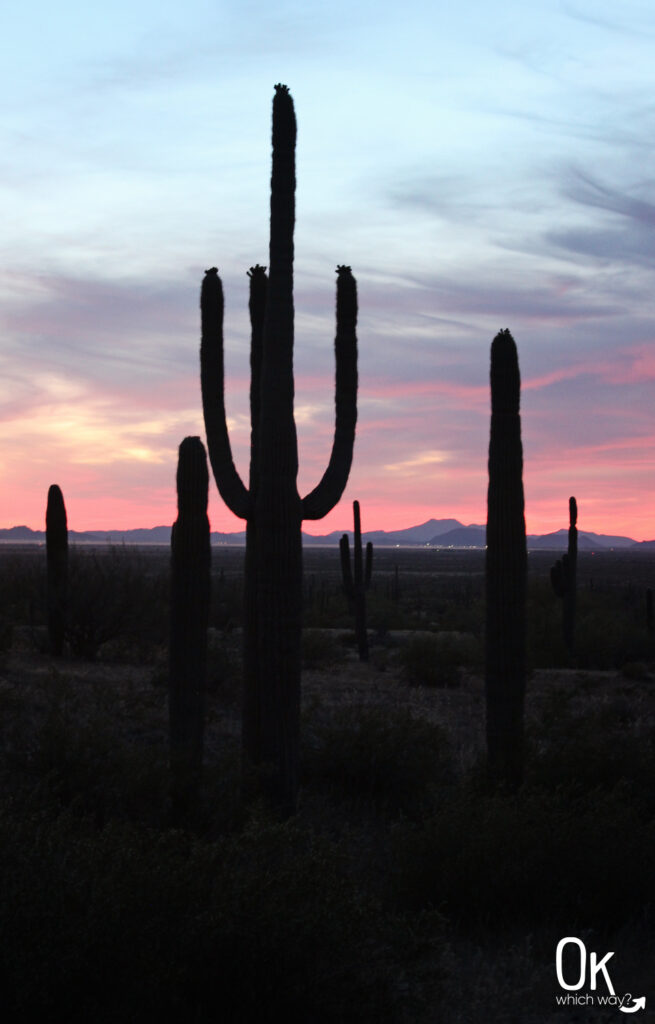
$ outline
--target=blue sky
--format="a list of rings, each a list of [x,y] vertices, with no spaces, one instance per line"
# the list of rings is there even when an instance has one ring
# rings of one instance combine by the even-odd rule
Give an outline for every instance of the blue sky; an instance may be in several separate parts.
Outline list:
[[[73,528],[117,528],[173,521],[176,449],[185,434],[203,434],[198,377],[198,291],[204,268],[218,264],[226,288],[227,398],[235,454],[245,472],[248,434],[247,268],[267,261],[271,99],[276,81],[290,85],[298,118],[296,266],[296,386],[302,493],[315,484],[329,455],[332,423],[334,269],[339,262],[352,265],[359,287],[360,395],[358,434],[351,478],[342,504],[314,532],[349,526],[351,498],[360,498],[365,528],[393,528],[440,516],[485,521],[489,345],[498,328],[509,327],[517,340],[523,381],[526,517],[532,533],[566,525],[568,495],[578,496],[581,528],[653,538],[655,432],[653,428],[655,193],[652,153],[655,136],[655,11],[649,3],[555,2],[358,4],[240,3],[118,1],[113,6],[36,3],[3,11],[0,279],[0,463],[3,479],[0,525],[42,525],[48,484],[61,484]],[[210,512],[214,530],[240,528],[214,493]]]

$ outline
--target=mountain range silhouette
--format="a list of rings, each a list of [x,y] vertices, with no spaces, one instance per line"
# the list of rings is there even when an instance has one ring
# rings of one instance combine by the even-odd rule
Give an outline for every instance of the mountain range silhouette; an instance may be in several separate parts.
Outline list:
[[[455,519],[440,519],[431,519],[419,525],[392,531],[373,530],[362,533],[362,540],[378,546],[398,546],[473,549],[485,548],[486,525],[475,524],[465,525]],[[170,545],[171,526],[155,526],[157,527],[120,530],[69,531],[69,542],[82,544]],[[628,537],[598,534],[580,529],[578,539],[579,550],[645,549],[655,550],[655,540],[638,542]],[[27,543],[45,543],[45,532],[33,530],[25,525],[0,529],[0,542]],[[543,535],[527,535],[528,549],[560,550],[567,545],[567,529],[563,529]],[[336,546],[344,532],[352,538],[352,531],[344,530],[316,536],[303,533],[303,543],[308,546]],[[211,532],[212,545],[228,545],[239,546],[245,544],[245,530],[233,533]]]

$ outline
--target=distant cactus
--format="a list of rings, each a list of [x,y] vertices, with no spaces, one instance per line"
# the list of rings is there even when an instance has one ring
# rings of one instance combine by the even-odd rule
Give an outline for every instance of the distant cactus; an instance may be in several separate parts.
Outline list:
[[[556,595],[562,600],[562,628],[564,642],[569,652],[573,653],[575,646],[575,625],[576,609],[578,536],[577,529],[577,505],[575,497],[569,497],[569,514],[568,551],[552,567],[550,571],[551,582]]]
[[[371,542],[366,543],[365,558],[362,558],[362,550],[360,508],[358,501],[353,501],[354,523],[353,554],[353,567],[351,563],[348,535],[344,534],[340,541],[340,551],[343,585],[344,591],[355,614],[355,629],[360,661],[368,661],[369,656],[368,645],[365,592],[370,586],[372,568],[373,546]]]
[[[207,513],[208,491],[208,473],[205,449],[199,437],[186,437],[179,446],[177,478],[178,513],[171,536],[171,599],[169,665],[169,721],[170,755],[174,813],[179,816],[194,798],[202,768],[205,708],[205,687],[208,621],[210,600],[210,533]]]
[[[66,626],[66,613],[68,590],[68,539],[66,510],[62,493],[59,485],[53,484],[49,489],[47,499],[46,520],[47,599],[49,644],[51,653],[58,656],[62,655]]]
[[[525,675],[525,614],[527,559],[522,472],[523,464],[520,413],[520,377],[516,345],[509,330],[501,330],[491,345],[491,422],[488,467],[489,474],[486,567],[486,728],[489,770],[492,778],[513,787],[520,785],[523,773],[523,751]]]
[[[284,816],[295,812],[298,788],[300,712],[300,652],[302,605],[301,520],[323,518],[339,500],[347,481],[352,459],[356,419],[357,365],[356,327],[357,309],[356,284],[348,266],[337,267],[336,418],[334,441],[329,463],[320,483],[302,500],[297,491],[298,454],[293,408],[293,238],[295,215],[295,152],[296,124],[292,98],[285,86],[277,85],[273,102],[273,155],[268,284],[261,268],[251,270],[252,373],[251,378],[251,451],[249,488],[244,485],[233,463],[225,413],[223,354],[223,290],[215,267],[206,273],[201,292],[202,333],[201,372],[203,407],[211,465],[221,496],[232,512],[247,521],[244,704],[242,736],[245,766],[260,769],[260,784]]]

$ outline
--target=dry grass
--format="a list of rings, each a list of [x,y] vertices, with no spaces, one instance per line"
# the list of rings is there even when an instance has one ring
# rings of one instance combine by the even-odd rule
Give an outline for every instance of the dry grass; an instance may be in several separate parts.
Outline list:
[[[403,839],[433,822],[438,835],[440,768],[414,802],[405,798],[403,787],[420,790],[422,779],[411,779],[411,771],[433,747],[435,760],[446,756],[457,780],[472,778],[484,752],[484,681],[479,669],[467,662],[458,667],[457,684],[446,687],[411,685],[401,653],[416,631],[371,632],[371,661],[364,665],[356,658],[349,629],[316,629],[307,638],[302,701],[303,738],[309,761],[297,827],[336,843],[354,879],[383,905],[394,905],[391,887],[394,836]],[[148,659],[131,659],[129,648],[102,648],[94,662],[68,657],[53,659],[43,651],[43,630],[17,626],[0,662],[0,725],[4,790],[25,791],[56,774],[57,798],[104,823],[114,820],[144,822],[155,831],[164,828],[167,745],[166,650],[154,646]],[[397,994],[407,988],[407,1010],[396,1018],[404,1024],[550,1024],[587,1019],[554,1007],[554,944],[561,935],[539,923],[533,928],[446,920],[428,927],[436,948],[428,943],[405,978],[394,960],[389,967]],[[532,770],[558,792],[559,751],[552,737],[561,739],[563,773],[591,763],[590,773],[612,765],[637,771],[628,758],[648,744],[655,733],[655,684],[649,664],[632,663],[621,670],[536,669],[528,679],[526,715]],[[212,631],[206,738],[208,793],[201,826],[209,838],[243,828],[237,805],[241,688],[239,665],[241,638],[238,628]],[[642,920],[629,919],[608,939],[597,935],[595,949],[616,949],[636,994],[648,994],[649,1004],[640,1021],[655,1020],[650,1005],[652,931],[646,907]],[[363,733],[361,773],[375,769],[376,778],[359,775],[350,794],[328,788],[318,755],[347,746],[359,724]],[[378,725],[387,720],[396,730],[385,750],[376,749]],[[394,742],[416,742],[416,750],[401,750],[397,765]],[[435,728],[432,733],[408,728],[408,718]],[[589,778],[586,799],[592,804],[598,798]],[[421,1010],[408,997],[422,992]],[[436,858],[427,868],[437,875],[441,866]],[[497,849],[512,851],[512,836]],[[490,881],[493,886],[494,865],[485,865]],[[395,785],[391,800],[380,799]],[[604,1020],[597,1009],[590,1022]],[[423,941],[415,924],[416,947]],[[345,776],[334,771],[333,785]],[[607,877],[609,890],[618,881]]]

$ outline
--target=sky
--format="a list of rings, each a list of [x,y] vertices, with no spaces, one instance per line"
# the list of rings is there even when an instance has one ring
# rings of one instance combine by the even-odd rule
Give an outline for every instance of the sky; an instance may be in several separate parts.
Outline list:
[[[347,490],[328,518],[305,525],[311,534],[351,528],[353,498],[361,502],[363,529],[397,529],[437,517],[486,522],[490,342],[500,328],[510,328],[519,350],[527,532],[542,533],[568,526],[568,497],[577,496],[580,529],[655,539],[655,8],[649,0],[511,0],[306,2],[246,0],[116,0],[110,5],[35,1],[3,7],[3,58],[0,74],[0,527],[24,524],[42,530],[48,486],[61,485],[71,529],[123,529],[172,523],[176,513],[175,477],[178,445],[187,434],[204,436],[199,383],[199,290],[205,268],[218,265],[225,289],[226,403],[235,462],[247,479],[249,432],[248,267],[268,261],[271,105],[275,82],[285,82],[293,95],[298,125],[295,260],[295,381],[301,496],[313,488],[328,462],[333,430],[335,267],[349,263],[358,282],[359,400],[355,452]],[[244,527],[223,504],[211,481],[211,529],[230,532]]]

